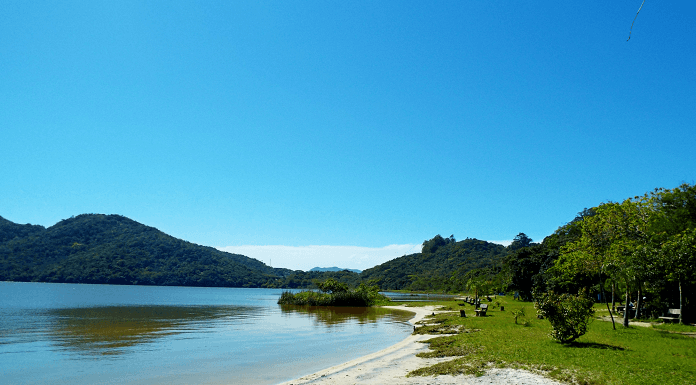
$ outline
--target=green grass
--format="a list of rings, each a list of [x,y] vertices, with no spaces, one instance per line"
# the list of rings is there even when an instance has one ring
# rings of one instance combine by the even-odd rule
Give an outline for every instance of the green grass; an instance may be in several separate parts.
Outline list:
[[[675,323],[653,323],[653,328],[666,331],[677,333],[696,333],[696,327],[689,325],[683,325]]]
[[[671,332],[683,332],[682,328],[694,328],[689,326],[667,325],[654,328],[638,327],[625,328],[618,323],[616,331],[612,330],[612,323],[594,320],[590,325],[587,333],[571,344],[561,344],[548,337],[551,330],[548,320],[538,320],[532,303],[499,298],[500,303],[505,307],[505,311],[490,307],[487,317],[459,317],[458,313],[440,314],[425,320],[425,324],[435,324],[416,332],[426,332],[428,327],[434,330],[456,330],[456,336],[436,337],[429,340],[431,351],[422,356],[429,357],[452,357],[452,360],[415,371],[410,375],[461,374],[479,374],[491,367],[507,367],[529,369],[565,383],[590,384],[696,384],[696,338]],[[473,315],[473,305],[462,307],[453,302],[442,302],[448,310],[465,309],[467,314]],[[527,315],[518,319],[518,324],[514,323],[513,311],[522,310]]]

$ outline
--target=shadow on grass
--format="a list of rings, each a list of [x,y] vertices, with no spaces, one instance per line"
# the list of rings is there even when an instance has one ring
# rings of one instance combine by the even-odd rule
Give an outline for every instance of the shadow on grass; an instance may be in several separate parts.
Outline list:
[[[685,333],[672,331],[662,330],[656,330],[658,333],[662,338],[675,339],[681,339],[685,337],[689,337],[696,338],[696,334],[692,333]]]
[[[605,349],[610,350],[621,351],[625,350],[625,348],[618,346],[592,342],[574,342],[563,345],[567,347],[582,348]]]

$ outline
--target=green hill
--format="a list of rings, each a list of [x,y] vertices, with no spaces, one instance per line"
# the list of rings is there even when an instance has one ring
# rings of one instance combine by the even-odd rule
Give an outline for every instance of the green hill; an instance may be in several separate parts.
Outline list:
[[[240,255],[223,252],[213,248],[193,244],[170,236],[156,229],[118,215],[84,214],[64,220],[49,228],[33,225],[19,225],[0,217],[0,280],[81,283],[203,286],[249,287],[267,286],[293,271],[287,269],[274,269],[257,260]]]
[[[456,242],[453,237],[445,238],[438,235],[432,239],[424,242],[422,252],[400,257],[361,272],[360,277],[363,281],[376,280],[382,290],[413,290],[460,291],[464,288],[461,280],[467,272],[476,269],[493,268],[499,265],[508,252],[507,248],[501,245],[475,239],[466,239],[462,241]]]
[[[163,285],[169,286],[275,287],[296,288],[313,288],[314,282],[333,278],[354,287],[363,282],[376,281],[382,290],[410,289],[415,290],[462,290],[461,278],[470,270],[499,266],[508,251],[504,246],[474,239],[456,242],[453,237],[443,238],[439,235],[423,243],[423,252],[400,257],[359,273],[352,271],[313,271],[307,272],[271,267],[255,259],[198,245],[175,238],[153,228],[119,215],[85,214],[63,220],[51,227],[17,224],[0,217],[0,280],[73,283]]]

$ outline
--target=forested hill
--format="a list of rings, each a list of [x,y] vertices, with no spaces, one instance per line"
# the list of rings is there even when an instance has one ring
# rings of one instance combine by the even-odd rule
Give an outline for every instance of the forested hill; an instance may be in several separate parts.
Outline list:
[[[423,243],[423,252],[400,257],[362,272],[359,277],[364,281],[373,280],[377,281],[383,290],[396,290],[407,289],[414,290],[461,291],[464,284],[462,280],[469,271],[476,269],[496,268],[507,254],[508,250],[501,245],[475,239],[466,239],[462,241],[456,242],[453,237],[444,238],[439,235]]]
[[[305,272],[270,267],[258,260],[190,243],[170,236],[156,229],[119,215],[84,214],[61,221],[48,229],[42,226],[17,224],[0,217],[0,281],[25,281],[77,283],[244,287],[267,287],[312,288],[317,281],[333,278],[354,287],[363,282],[376,281],[383,290],[409,289],[414,290],[461,291],[468,272],[477,269],[498,268],[509,250],[500,245],[474,239],[456,242],[453,237],[444,238],[439,235],[423,243],[423,252],[397,258],[359,273],[350,271]]]
[[[156,229],[118,215],[84,214],[60,222],[48,228],[42,226],[17,224],[0,217],[0,281],[31,281],[50,282],[203,286],[249,287],[273,286],[280,278],[294,272],[288,269],[274,269],[257,260],[240,255],[223,252],[213,248],[193,244],[170,236]]]

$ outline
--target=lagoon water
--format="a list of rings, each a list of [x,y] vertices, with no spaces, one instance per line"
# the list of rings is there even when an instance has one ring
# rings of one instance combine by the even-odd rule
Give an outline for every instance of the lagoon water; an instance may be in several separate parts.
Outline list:
[[[0,282],[0,383],[13,384],[271,384],[289,380],[380,350],[404,339],[412,330],[407,321],[413,314],[394,310],[355,308],[306,308],[276,305],[282,289],[208,288],[90,285]]]

